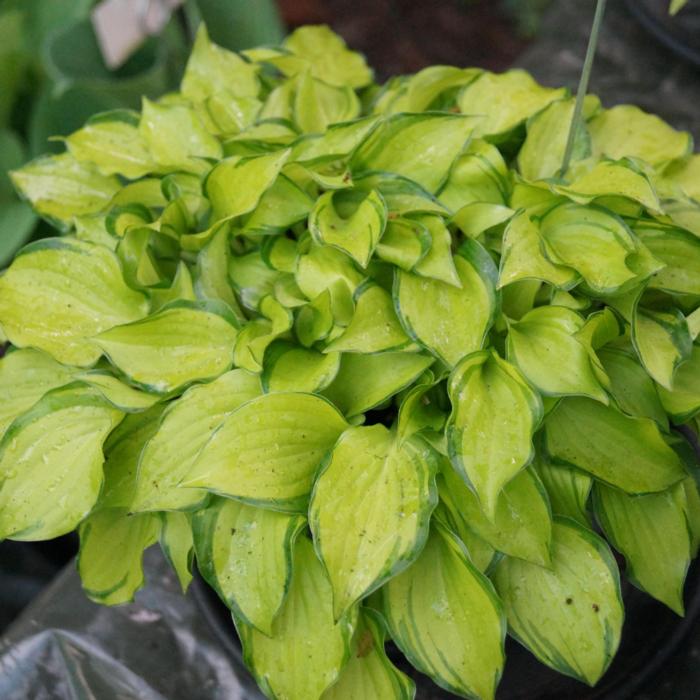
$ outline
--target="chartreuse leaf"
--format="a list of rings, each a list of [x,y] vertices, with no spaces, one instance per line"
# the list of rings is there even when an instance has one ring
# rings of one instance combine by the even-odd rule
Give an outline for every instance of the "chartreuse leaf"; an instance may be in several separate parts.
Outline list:
[[[96,336],[95,341],[109,357],[112,362],[135,382],[156,393],[168,393],[197,380],[214,378],[231,367],[234,342],[237,336],[236,321],[227,309],[217,306],[212,302],[199,303],[182,301],[176,303],[140,321],[115,327]]]
[[[388,219],[384,233],[376,248],[376,258],[392,264],[403,270],[410,271],[428,254],[432,245],[431,235],[426,226],[412,219],[404,218]]]
[[[550,564],[551,516],[546,493],[535,472],[530,469],[523,470],[504,487],[498,499],[494,521],[486,517],[475,494],[466,485],[458,473],[448,464],[444,464],[441,470],[444,488],[440,495],[452,513],[458,513],[471,530],[498,551],[545,566]]]
[[[400,439],[405,439],[425,429],[437,431],[442,431],[447,418],[446,413],[430,393],[435,380],[432,373],[429,369],[423,376],[416,381],[415,385],[404,394],[399,407],[397,426],[398,435]]]
[[[294,120],[301,130],[308,133],[322,133],[330,124],[352,120],[360,115],[360,102],[353,89],[349,86],[336,87],[315,78],[308,71],[300,76],[294,100]]]
[[[155,514],[142,514],[130,515],[126,508],[100,508],[91,514],[79,527],[80,547],[77,564],[83,588],[90,599],[105,605],[115,605],[132,601],[136,592],[144,583],[142,557],[144,550],[157,540],[161,522]]]
[[[391,108],[393,112],[419,112],[428,110],[439,97],[444,93],[471,82],[479,76],[481,72],[479,69],[463,69],[450,66],[437,65],[427,67],[413,75],[408,79],[406,91],[392,103]]]
[[[677,187],[687,196],[697,201],[700,200],[700,185],[698,184],[700,171],[700,154],[694,154],[670,163],[663,171],[662,178],[664,183],[668,182]]]
[[[415,696],[415,684],[411,679],[394,666],[384,650],[385,638],[384,626],[378,613],[370,608],[362,608],[359,615],[355,636],[354,650],[349,660],[344,667],[337,682],[323,694],[322,700],[346,700],[350,698],[357,700],[374,700],[378,698],[389,700],[412,700]]]
[[[446,182],[438,194],[439,200],[454,212],[471,203],[480,202],[505,205],[510,187],[508,169],[503,157],[495,146],[481,139],[473,139],[453,164]]]
[[[592,478],[586,473],[562,464],[551,461],[541,454],[537,454],[533,462],[533,466],[547,492],[552,512],[556,515],[566,516],[575,520],[585,527],[589,527],[589,519],[587,509],[587,504],[593,483]]]
[[[350,167],[354,174],[379,171],[398,174],[415,182],[429,192],[436,192],[446,179],[452,162],[462,149],[472,133],[476,120],[462,115],[426,112],[419,114],[399,114],[388,118],[372,131],[351,157]]]
[[[252,97],[257,95],[259,90],[258,67],[246,61],[236,54],[212,43],[209,38],[206,28],[203,23],[198,30],[193,49],[187,64],[181,86],[181,90],[184,96],[196,101],[200,101],[223,92],[230,91],[235,97]]]
[[[682,229],[649,222],[640,222],[633,227],[636,234],[656,258],[665,263],[665,267],[652,277],[648,287],[680,294],[700,294],[700,238]]]
[[[436,457],[429,445],[416,436],[399,442],[391,431],[379,424],[368,427],[350,427],[339,439],[315,482],[309,510],[309,520],[317,551],[327,570],[333,588],[334,614],[338,620],[359,600],[378,588],[387,580],[410,565],[424,546],[428,533],[430,517],[437,500],[435,485]]]
[[[253,252],[238,256],[231,256],[229,263],[229,277],[243,306],[256,311],[260,302],[263,298],[273,292],[275,282],[279,277],[279,273],[267,266],[258,249]]]
[[[148,306],[144,296],[128,287],[124,281],[116,256],[105,247],[67,238],[42,240],[25,247],[0,279],[0,323],[11,342],[18,347],[32,346],[49,353],[60,362],[81,366],[92,365],[101,355],[100,349],[90,338],[101,331],[116,325],[137,320],[146,315]],[[33,309],[31,314],[26,314],[26,309]]]
[[[497,274],[495,266],[488,253],[476,241],[466,240],[454,260],[461,286],[457,287],[450,284],[397,270],[394,285],[394,302],[397,313],[407,333],[449,365],[454,365],[464,356],[482,348],[485,336],[493,321],[497,302],[495,288]]]
[[[330,245],[348,253],[361,267],[365,268],[385,228],[387,219],[387,210],[385,202],[379,193],[375,191],[368,193],[355,189],[328,191],[318,199],[309,217],[309,230],[317,243]]]
[[[259,685],[268,697],[292,700],[307,700],[321,697],[322,693],[337,680],[349,656],[351,642],[357,618],[356,611],[336,623],[333,617],[331,586],[321,563],[316,556],[311,541],[300,535],[294,544],[292,575],[284,605],[272,625],[271,635],[267,636],[240,620],[236,620],[238,632],[242,642],[245,661]],[[304,664],[297,661],[303,648]]]
[[[132,511],[175,510],[195,506],[203,500],[202,491],[176,488],[181,479],[187,476],[199,452],[227,415],[242,405],[261,394],[260,382],[256,376],[239,368],[226,373],[211,383],[191,387],[176,402],[169,404],[156,433],[147,443],[141,454],[135,495],[131,507]]]
[[[518,559],[507,557],[500,562],[495,571],[494,583],[506,611],[510,634],[523,644],[543,663],[564,674],[593,686],[607,669],[618,647],[624,614],[620,591],[617,566],[607,544],[599,537],[568,518],[556,518],[553,525],[552,564],[550,569]]]
[[[467,356],[455,368],[450,378],[449,394],[453,409],[447,427],[448,448],[451,462],[460,475],[474,491],[487,517],[494,522],[497,511],[498,498],[501,491],[533,458],[532,435],[542,419],[543,411],[540,395],[532,390],[518,369],[498,356],[493,350],[484,350]]]
[[[674,379],[673,390],[670,391],[663,386],[658,386],[658,394],[664,409],[677,424],[685,423],[700,411],[700,346],[696,344],[692,348],[691,356],[678,367]]]
[[[346,416],[350,417],[358,415],[380,404],[409,385],[426,369],[433,363],[433,358],[413,352],[386,352],[374,354],[344,353],[341,357],[341,363],[336,377],[324,393]]]
[[[426,254],[415,264],[415,272],[420,275],[442,281],[457,287],[462,286],[452,257],[452,236],[442,217],[430,214],[418,214],[413,217],[425,227],[430,237],[430,247]]]
[[[593,153],[595,157],[606,156],[614,160],[626,157],[635,157],[657,166],[687,155],[692,149],[692,140],[690,134],[675,130],[657,116],[645,113],[635,105],[620,105],[603,111],[588,124],[592,142]]]
[[[691,558],[695,558],[700,548],[700,490],[694,476],[690,475],[682,483],[683,490],[685,499],[684,508],[689,530],[691,537]]]
[[[539,224],[532,220],[527,211],[520,211],[508,222],[504,235],[498,286],[501,288],[512,283],[525,280],[540,280],[562,289],[568,289],[574,286],[580,279],[576,271],[571,267],[550,261],[543,253],[544,243],[540,231]]]
[[[151,407],[159,401],[161,397],[138,390],[124,383],[112,375],[100,370],[94,370],[76,374],[75,378],[88,384],[99,391],[106,400],[118,409],[126,413],[138,412],[143,411]]]
[[[607,538],[624,555],[627,562],[627,576],[637,586],[665,604],[679,615],[683,616],[683,585],[690,560],[690,538],[684,510],[685,495],[682,483],[662,492],[639,496],[632,496],[599,483],[594,489],[594,505],[596,516]]]
[[[674,375],[678,367],[690,357],[693,345],[686,319],[678,309],[673,308],[666,311],[654,311],[636,307],[632,324],[632,340],[640,360],[651,377],[665,389],[674,390]]]
[[[146,142],[138,128],[138,115],[130,112],[116,111],[98,115],[89,120],[84,127],[74,132],[66,138],[66,145],[70,153],[76,160],[93,164],[99,173],[105,176],[119,174],[134,180],[158,169],[150,153]]]
[[[280,392],[267,394],[250,401],[233,412],[224,420],[200,453],[181,485],[191,487],[198,487],[254,504],[263,504],[278,510],[295,512],[305,510],[314,475],[323,457],[347,426],[346,421],[328,401],[312,394]]]
[[[468,238],[476,238],[486,231],[505,223],[515,214],[514,210],[498,204],[476,202],[467,205],[458,210],[451,219],[451,223],[455,224]]]
[[[152,306],[152,311],[159,311],[165,306],[173,302],[181,300],[196,301],[196,296],[191,275],[188,267],[182,260],[178,265],[175,275],[169,286],[165,287],[153,287],[149,290]]]
[[[249,506],[229,499],[215,498],[207,508],[196,512],[193,519],[194,537],[199,569],[238,619],[271,637],[273,623],[283,604],[290,583],[293,544],[306,522],[301,515],[291,515]]]
[[[249,213],[258,205],[263,195],[273,184],[289,156],[289,149],[255,157],[243,158],[239,156],[232,156],[219,161],[209,173],[205,182],[205,190],[212,207],[214,220],[231,219]]]
[[[476,123],[475,136],[494,136],[505,134],[545,107],[550,103],[566,96],[566,88],[552,89],[538,85],[530,75],[524,71],[518,69],[499,74],[485,72],[461,91],[458,101],[462,113],[481,117]]]
[[[382,608],[392,638],[414,667],[427,675],[440,686],[463,697],[493,698],[504,664],[505,621],[501,605],[489,580],[475,568],[457,538],[436,522],[432,529],[424,550],[416,562],[403,573],[393,578],[383,587]]]
[[[194,546],[191,517],[191,513],[181,512],[167,512],[161,514],[162,526],[161,524],[160,540],[161,548],[177,577],[184,594],[187,590],[192,580],[192,575],[194,560]]]
[[[0,360],[0,438],[12,422],[12,421],[34,405],[46,393],[72,381],[76,373],[75,369],[60,364],[44,353],[33,349],[24,349],[11,352]]]
[[[607,407],[588,398],[564,398],[545,421],[547,451],[555,458],[590,473],[598,479],[632,494],[660,491],[681,480],[686,474],[679,457],[664,441],[656,423],[646,418],[629,418],[611,406]]]
[[[591,366],[590,356],[591,350],[574,336],[583,327],[584,321],[575,311],[557,306],[543,306],[536,308],[524,315],[521,320],[510,324],[507,343],[508,359],[518,366],[528,380],[542,393],[549,396],[572,395],[585,395],[607,404],[607,395],[598,381]]]
[[[402,348],[410,344],[411,340],[405,333],[395,313],[391,295],[377,284],[370,283],[358,289],[355,305],[355,312],[349,325],[342,334],[327,345],[325,352],[345,352],[372,353]]]
[[[249,235],[267,235],[283,231],[302,220],[308,215],[313,206],[313,201],[309,195],[284,174],[280,174],[269,189],[265,191],[252,212],[244,217],[243,231]]]
[[[102,175],[91,165],[80,162],[68,153],[58,155],[41,157],[10,173],[11,179],[21,196],[30,202],[35,211],[39,214],[66,227],[71,223],[72,217],[96,213],[103,210],[120,188],[118,178]]]
[[[571,267],[578,271],[593,291],[601,293],[613,293],[638,275],[626,264],[629,256],[637,252],[637,246],[632,233],[622,221],[607,211],[596,207],[580,205],[574,203],[563,203],[547,212],[541,219],[540,232],[545,245],[546,254],[554,263]]]
[[[598,355],[605,371],[610,381],[609,391],[619,409],[624,413],[632,417],[649,418],[657,422],[663,430],[668,431],[668,419],[661,403],[654,383],[633,355],[622,350],[611,347],[604,347],[599,350]]]
[[[73,530],[92,508],[98,497],[102,483],[103,443],[108,434],[116,427],[123,415],[104,400],[98,393],[84,387],[70,385],[48,393],[29,410],[13,422],[0,443],[0,477],[4,481],[0,493],[0,539],[8,538],[33,541],[53,538]]]
[[[266,392],[302,391],[312,393],[320,391],[328,386],[336,376],[340,365],[340,354],[335,352],[324,354],[312,349],[303,348],[286,341],[275,341],[268,349],[265,355],[264,368],[261,377],[262,384]]]

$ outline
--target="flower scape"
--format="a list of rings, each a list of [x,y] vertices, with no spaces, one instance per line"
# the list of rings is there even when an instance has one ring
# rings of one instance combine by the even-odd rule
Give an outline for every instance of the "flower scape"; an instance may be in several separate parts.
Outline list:
[[[18,192],[61,233],[25,246],[0,278],[0,327],[10,346],[0,365],[0,539],[45,540],[79,529],[79,572],[89,598],[108,605],[127,602],[143,583],[142,553],[158,540],[185,589],[195,566],[231,610],[247,664],[266,696],[281,700],[412,699],[415,685],[385,654],[389,638],[415,668],[458,697],[492,699],[505,663],[504,639],[510,633],[545,665],[593,685],[606,670],[618,647],[624,612],[614,548],[624,556],[626,578],[681,615],[685,574],[700,542],[697,458],[685,436],[697,432],[700,387],[700,155],[692,155],[691,137],[631,105],[607,109],[587,95],[569,166],[561,170],[575,102],[567,90],[541,87],[526,73],[436,66],[377,85],[365,61],[326,27],[303,27],[279,46],[234,53],[213,45],[200,28],[179,92],[143,102],[142,110],[102,113],[65,139],[66,152],[39,158],[11,174]]]

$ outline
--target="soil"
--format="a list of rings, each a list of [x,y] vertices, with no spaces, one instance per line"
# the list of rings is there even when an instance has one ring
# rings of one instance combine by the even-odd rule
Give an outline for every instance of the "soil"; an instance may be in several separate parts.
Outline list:
[[[284,20],[290,29],[305,24],[327,23],[344,38],[351,48],[363,52],[376,71],[379,80],[398,74],[410,73],[432,64],[445,64],[461,66],[479,66],[498,71],[508,68],[528,43],[527,39],[519,35],[513,22],[502,10],[499,2],[489,0],[353,0],[277,0]]]

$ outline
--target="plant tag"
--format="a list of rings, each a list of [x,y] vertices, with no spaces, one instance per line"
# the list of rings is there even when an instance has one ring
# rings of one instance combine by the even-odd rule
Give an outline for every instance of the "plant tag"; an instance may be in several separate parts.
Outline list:
[[[104,0],[93,10],[91,17],[94,30],[105,64],[111,69],[119,68],[149,36],[157,34],[164,28],[173,12],[185,0]]]

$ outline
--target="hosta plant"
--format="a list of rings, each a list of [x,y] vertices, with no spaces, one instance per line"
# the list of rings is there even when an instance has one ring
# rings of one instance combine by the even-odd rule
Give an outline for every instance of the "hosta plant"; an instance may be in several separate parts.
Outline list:
[[[618,646],[624,613],[614,549],[622,554],[628,580],[683,615],[683,579],[700,542],[696,457],[681,433],[697,429],[700,386],[700,156],[693,156],[691,137],[631,105],[607,109],[588,95],[567,168],[561,169],[575,101],[566,90],[541,87],[528,74],[437,66],[377,86],[364,60],[324,26],[296,30],[281,46],[233,54],[212,44],[201,28],[179,92],[143,104],[142,111],[103,113],[65,139],[66,152],[34,161],[12,174],[17,190],[61,232],[24,248],[0,279],[0,323],[10,346],[0,365],[0,538],[46,540],[78,528],[81,545],[78,566],[88,596],[107,605],[129,601],[142,583],[141,552],[158,539],[185,588],[193,563],[230,608],[249,668],[268,697],[289,700],[411,698],[414,685],[386,656],[384,642],[391,639],[414,667],[457,696],[491,699],[504,667],[504,635],[513,635],[543,663],[592,685],[604,674]]]

